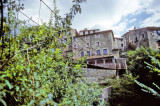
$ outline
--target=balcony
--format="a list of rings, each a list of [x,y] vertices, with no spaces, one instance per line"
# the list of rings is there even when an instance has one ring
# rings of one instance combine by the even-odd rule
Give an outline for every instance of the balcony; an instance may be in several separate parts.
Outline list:
[[[103,67],[103,68],[116,69],[116,63],[102,63],[100,64],[95,64],[95,66]]]

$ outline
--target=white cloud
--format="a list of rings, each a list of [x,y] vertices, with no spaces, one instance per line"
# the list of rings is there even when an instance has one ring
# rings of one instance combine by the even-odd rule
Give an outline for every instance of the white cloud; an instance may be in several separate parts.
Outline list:
[[[151,26],[155,26],[159,27],[160,26],[159,22],[160,24],[160,5],[159,7],[160,1],[158,0],[151,0],[153,1],[149,3],[151,4],[146,7],[145,8],[145,12],[153,15],[151,15],[151,16],[142,21],[140,26],[142,27]]]
[[[105,29],[111,29],[114,31],[115,35],[119,36],[121,35],[117,35],[124,30],[127,25],[127,23],[125,23],[127,20],[124,21],[124,23],[119,23],[122,18],[123,17],[128,15],[129,14],[134,13],[141,9],[146,2],[146,0],[144,4],[142,4],[144,0],[132,0],[134,1],[126,0],[121,1],[119,0],[101,0],[101,2],[98,0],[94,0],[94,2],[90,0],[88,0],[87,4],[84,4],[82,7],[82,14],[77,16],[73,24],[73,27],[77,28],[78,30],[83,29],[84,25],[86,27],[94,28],[96,25],[96,28]],[[137,20],[136,19],[134,19],[129,22],[133,22]],[[80,24],[77,24],[77,20],[78,22]]]
[[[155,26],[159,27],[160,26],[159,22],[160,24],[160,12],[158,13],[153,14],[151,17],[150,17],[144,20],[141,25],[142,27],[151,26]]]
[[[132,23],[136,21],[138,19],[134,18],[131,20],[129,20],[129,23]]]
[[[124,30],[125,30],[127,23],[125,22],[123,22],[117,25],[115,25],[108,27],[101,25],[98,24],[93,26],[94,27],[89,28],[91,29],[95,29],[108,30],[113,30],[115,38],[116,37],[120,37],[121,36],[121,32]]]
[[[122,0],[87,0],[87,2],[82,4],[81,6],[82,10],[82,13],[75,16],[72,27],[78,30],[81,30],[85,28],[98,28],[102,30],[113,30],[116,36],[121,36],[121,33],[127,29],[129,29],[127,25],[132,23],[135,22],[140,22],[138,21],[139,19],[137,18],[131,18],[127,19],[122,17],[128,17],[128,15],[135,16],[144,12],[152,14],[152,16],[142,21],[140,26],[158,26],[158,21],[160,24],[160,18],[159,20],[160,14],[160,8],[159,3],[160,5],[160,0]],[[33,18],[34,21],[38,22],[39,12],[40,0],[24,0],[25,8],[24,13]],[[57,5],[60,10],[61,10],[60,14],[64,16],[65,13],[68,12],[72,5],[72,0],[57,0]],[[42,2],[41,7],[41,14],[40,18],[45,22],[49,22],[48,21],[50,17],[50,11]],[[51,9],[55,8],[53,6],[52,0],[43,0]],[[25,18],[22,14],[18,17]]]

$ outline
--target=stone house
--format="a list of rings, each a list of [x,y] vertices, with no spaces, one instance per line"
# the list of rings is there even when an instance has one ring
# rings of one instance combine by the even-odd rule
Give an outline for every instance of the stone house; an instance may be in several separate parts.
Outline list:
[[[125,67],[125,59],[121,59],[119,56],[119,50],[121,50],[123,49],[122,38],[115,38],[112,30],[100,31],[99,29],[89,30],[85,29],[78,32],[80,33],[78,33],[75,31],[73,32],[74,34],[72,41],[69,45],[72,45],[72,47],[70,47],[73,53],[75,54],[73,59],[77,59],[82,57],[84,56],[88,56],[86,61],[88,65],[91,65],[103,68],[115,69],[118,67],[124,69]],[[118,64],[116,63],[119,62]]]
[[[115,49],[119,49],[120,51],[124,51],[123,48],[124,50],[123,43],[123,38],[119,38],[115,37],[114,48]]]
[[[155,49],[160,49],[160,33],[158,32],[160,29],[160,27],[146,27],[144,28],[140,28],[138,29],[134,28],[134,30],[130,30],[126,33],[123,36],[122,34],[123,40],[123,51],[125,52],[129,50],[134,50],[139,47],[141,46],[148,47]]]
[[[127,67],[126,62],[126,57],[125,55],[128,50],[134,50],[139,47],[141,46],[150,47],[156,49],[160,49],[160,27],[147,27],[143,28],[139,28],[139,29],[134,28],[134,30],[130,30],[123,35],[122,34],[122,38],[118,38],[114,37],[114,34],[112,30],[109,30],[101,31],[98,29],[88,30],[86,29],[79,31],[79,34],[76,29],[72,29],[71,32],[72,37],[62,37],[62,41],[67,42],[68,40],[72,40],[71,41],[65,50],[65,54],[72,52],[75,54],[73,58],[73,59],[77,59],[83,57],[83,56],[87,56],[86,62],[87,64],[86,73],[84,76],[84,78],[86,74],[87,79],[93,81],[98,81],[98,82],[104,79],[109,76],[115,75],[117,76],[126,72]]]

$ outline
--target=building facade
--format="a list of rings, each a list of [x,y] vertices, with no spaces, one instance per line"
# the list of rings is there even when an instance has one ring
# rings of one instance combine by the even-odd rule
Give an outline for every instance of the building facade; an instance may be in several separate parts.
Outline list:
[[[120,58],[119,53],[119,49],[122,50],[123,43],[122,42],[122,38],[115,38],[112,30],[100,31],[99,29],[89,30],[86,29],[79,31],[79,33],[74,36],[71,43],[72,45],[72,51],[74,54],[74,58],[72,59],[77,59],[83,57],[83,56],[87,56],[87,60],[86,61],[88,65],[91,65],[104,68],[115,69],[118,67],[124,69],[125,67],[125,59]]]
[[[153,49],[160,49],[160,35],[159,30],[160,32],[160,27],[146,27],[144,28],[140,28],[138,29],[134,28],[134,30],[130,30],[126,33],[123,36],[122,34],[123,40],[123,48],[124,52],[125,52],[129,50],[136,50],[134,49],[141,47],[139,46],[149,47]]]
[[[126,69],[126,58],[119,54],[126,54],[124,53],[130,50],[134,50],[139,47],[141,46],[148,47],[155,49],[160,49],[160,27],[144,27],[146,28],[141,28],[137,29],[135,28],[132,30],[130,30],[121,37],[123,38],[118,38],[114,37],[114,34],[112,30],[100,31],[99,29],[89,30],[86,29],[79,31],[79,34],[74,28],[72,31],[72,37],[68,38],[63,38],[65,42],[66,41],[70,39],[71,39],[71,41],[65,51],[68,52],[72,52],[75,54],[74,55],[73,59],[77,59],[83,57],[83,56],[87,56],[87,60],[86,61],[87,65],[89,65],[102,68],[115,69]]]

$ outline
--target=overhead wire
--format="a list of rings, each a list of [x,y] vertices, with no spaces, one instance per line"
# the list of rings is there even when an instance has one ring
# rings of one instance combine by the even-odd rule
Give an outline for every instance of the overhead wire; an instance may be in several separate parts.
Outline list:
[[[39,27],[39,24],[33,20],[31,18],[21,11],[19,12],[21,13],[29,19],[34,23],[38,25]]]
[[[39,13],[38,23],[31,19],[31,18],[21,11],[20,12],[25,16],[31,20],[33,22],[39,26],[40,13],[41,7],[41,2],[49,9],[50,9],[51,12],[53,10],[42,0],[40,0],[40,4]]]
[[[49,9],[52,11],[53,11],[43,0],[39,0],[43,2],[42,3],[46,5],[48,8]]]

